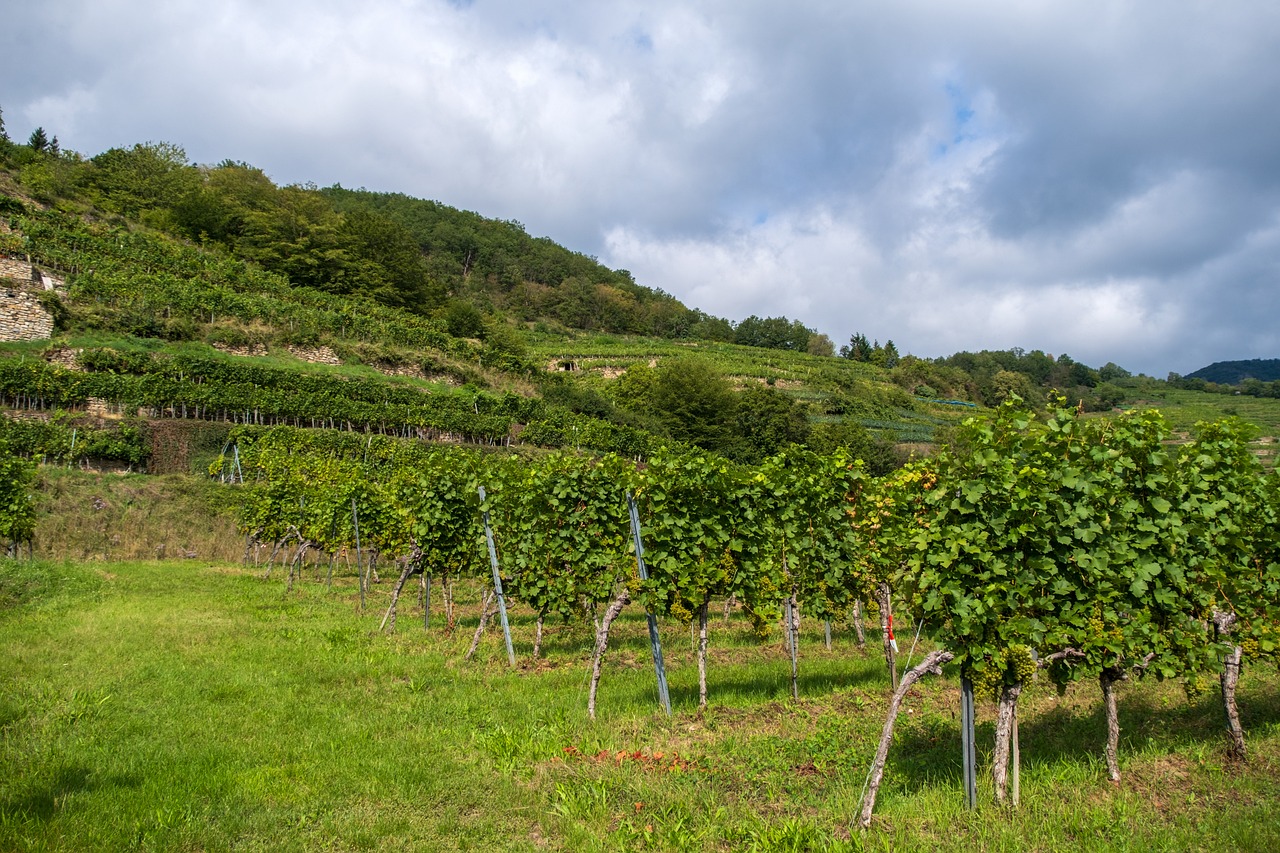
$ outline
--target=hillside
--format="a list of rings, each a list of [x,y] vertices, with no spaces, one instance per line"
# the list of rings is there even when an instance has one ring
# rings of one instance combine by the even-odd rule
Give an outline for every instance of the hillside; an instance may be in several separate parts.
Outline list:
[[[1225,361],[1217,362],[1186,375],[1185,379],[1198,379],[1220,384],[1237,385],[1247,380],[1255,380],[1261,382],[1274,382],[1280,380],[1280,359],[1254,359],[1250,360]]]
[[[6,428],[30,454],[56,459],[86,452],[127,466],[170,471],[220,448],[210,424],[335,428],[409,438],[537,447],[571,446],[643,455],[663,443],[690,443],[747,460],[797,441],[856,444],[882,468],[894,464],[890,446],[899,439],[928,440],[920,428],[882,429],[878,440],[851,413],[889,423],[914,417],[915,404],[882,370],[804,351],[811,332],[786,318],[729,323],[688,308],[673,298],[512,224],[401,195],[277,186],[247,163],[194,167],[176,146],[140,145],[87,158],[4,143],[0,198],[13,313],[34,316],[40,329],[12,328],[0,356],[0,400],[27,422]],[[625,381],[601,389],[587,376],[562,373],[529,347],[591,331],[629,335],[642,355]],[[714,343],[717,355],[692,393],[706,400],[679,413],[661,398],[689,400],[689,388],[675,389],[689,372],[664,366]],[[744,387],[738,362],[751,364],[759,348],[723,342],[736,333],[808,367],[746,370],[760,381]],[[839,385],[845,401],[814,411],[807,401]],[[813,392],[792,376],[842,376]],[[186,449],[162,459],[164,444]],[[157,428],[164,420],[196,423]]]
[[[88,457],[135,470],[178,471],[202,467],[224,448],[233,432],[283,426],[528,449],[569,447],[641,457],[666,443],[694,446],[753,463],[795,441],[822,451],[845,445],[880,473],[929,448],[964,414],[1015,394],[1036,407],[1058,392],[1090,411],[1146,404],[1166,387],[1110,363],[1099,369],[1037,351],[961,353],[932,361],[900,355],[892,342],[872,344],[859,332],[842,348],[787,318],[715,318],[510,222],[399,194],[276,184],[244,162],[197,167],[178,146],[148,143],[85,158],[73,152],[37,150],[0,139],[0,250],[8,283],[0,357],[0,403],[11,412],[2,429],[26,455],[69,462]],[[1207,395],[1202,409],[1227,406],[1226,399]],[[1263,404],[1264,433],[1278,429]]]

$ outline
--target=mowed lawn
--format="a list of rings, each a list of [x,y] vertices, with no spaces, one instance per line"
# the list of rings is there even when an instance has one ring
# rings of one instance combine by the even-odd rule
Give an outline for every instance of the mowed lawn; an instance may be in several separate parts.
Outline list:
[[[1190,702],[1178,684],[1127,684],[1121,691],[1122,782],[1107,783],[1100,753],[1105,731],[1096,684],[1075,685],[1063,698],[1041,683],[1026,691],[1021,709],[1022,805],[1016,812],[993,805],[987,771],[992,707],[979,708],[980,808],[963,809],[955,675],[923,682],[906,702],[871,832],[851,831],[889,698],[887,676],[875,632],[861,651],[847,626],[836,626],[832,650],[824,648],[822,623],[805,620],[800,659],[800,702],[792,701],[781,632],[758,639],[744,618],[714,619],[708,679],[711,709],[700,718],[690,631],[677,623],[662,628],[676,714],[669,720],[658,708],[643,613],[633,609],[620,620],[605,666],[596,723],[586,719],[591,624],[550,627],[543,661],[531,662],[533,617],[518,607],[511,616],[519,667],[509,670],[496,620],[472,661],[463,661],[478,614],[479,584],[458,585],[458,629],[446,631],[437,587],[428,631],[415,593],[403,600],[396,635],[377,632],[392,580],[377,585],[362,615],[352,573],[344,569],[331,590],[312,570],[287,594],[283,577],[198,561],[68,564],[0,561],[0,850],[843,850],[1280,849],[1280,681],[1274,669],[1247,668],[1240,697],[1252,757],[1244,765],[1227,761],[1216,688]],[[912,644],[905,628],[898,633],[904,656]]]

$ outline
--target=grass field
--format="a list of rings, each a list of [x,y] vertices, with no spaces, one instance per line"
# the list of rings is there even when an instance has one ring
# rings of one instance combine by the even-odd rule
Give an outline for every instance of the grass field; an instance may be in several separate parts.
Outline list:
[[[687,627],[663,628],[676,715],[658,713],[642,613],[625,614],[606,663],[597,723],[585,716],[590,631],[585,625],[556,628],[549,636],[546,660],[530,663],[532,624],[527,612],[512,614],[520,667],[508,671],[498,635],[487,635],[475,660],[461,660],[475,624],[478,588],[460,588],[461,625],[450,637],[437,610],[427,631],[418,605],[402,608],[397,635],[377,634],[387,582],[363,615],[349,577],[333,588],[309,579],[287,596],[279,576],[265,581],[238,566],[190,560],[92,564],[0,561],[0,850],[543,850],[1280,849],[1280,678],[1247,669],[1241,696],[1252,760],[1228,763],[1214,693],[1189,704],[1177,685],[1129,684],[1121,694],[1123,782],[1109,785],[1099,756],[1104,730],[1096,686],[1079,685],[1061,698],[1044,686],[1025,692],[1022,719],[1022,807],[1013,813],[993,806],[985,775],[976,813],[962,808],[957,693],[953,677],[924,682],[912,695],[900,723],[873,829],[850,833],[887,702],[887,677],[877,652],[857,650],[848,630],[837,629],[832,651],[824,649],[821,625],[808,621],[802,641],[800,702],[792,702],[780,635],[759,642],[737,618],[712,630],[709,713],[696,715],[696,674]],[[979,748],[991,745],[991,708],[981,708]]]

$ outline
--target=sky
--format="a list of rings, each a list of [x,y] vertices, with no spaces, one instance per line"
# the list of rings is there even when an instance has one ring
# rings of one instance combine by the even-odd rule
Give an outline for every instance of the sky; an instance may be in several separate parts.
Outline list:
[[[1280,7],[1271,0],[1123,2],[1116,0],[890,0],[566,2],[562,0],[153,0],[46,0],[8,4],[0,34],[0,106],[10,136],[20,142],[37,126],[85,156],[141,142],[175,142],[198,164],[240,159],[262,169],[276,181],[401,192],[512,221],[719,317],[788,316],[844,344],[856,332],[922,357],[1017,346],[1163,378],[1225,360],[1280,357]]]

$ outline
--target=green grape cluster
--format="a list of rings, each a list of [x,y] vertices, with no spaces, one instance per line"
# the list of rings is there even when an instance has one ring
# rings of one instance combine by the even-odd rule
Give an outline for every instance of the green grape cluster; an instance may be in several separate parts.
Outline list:
[[[1036,673],[1037,665],[1030,648],[1025,645],[1015,645],[985,656],[985,666],[980,672],[969,667],[966,673],[974,687],[975,695],[994,700],[998,698],[1002,687],[1019,683],[1027,684]]]
[[[694,614],[684,606],[681,602],[678,601],[671,604],[670,609],[670,614],[679,621],[685,624],[689,624],[693,621]]]
[[[986,656],[985,667],[980,671],[969,667],[967,674],[973,686],[975,696],[993,700],[998,697],[999,689],[1003,681],[1005,651],[1001,651]]]
[[[1194,700],[1207,692],[1209,685],[1207,679],[1202,676],[1197,674],[1184,680],[1183,686],[1188,700]]]
[[[1035,674],[1037,665],[1029,647],[1025,645],[1018,645],[1006,650],[1006,679],[1011,675],[1013,683],[1028,683]]]
[[[975,696],[995,701],[998,697],[1000,682],[999,674],[989,667],[982,672],[972,674],[971,679],[973,683]]]
[[[1260,652],[1258,641],[1251,637],[1242,641],[1241,646],[1242,652],[1246,660],[1253,662],[1258,659]]]

